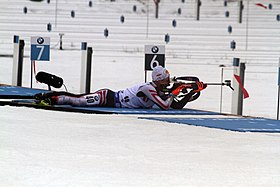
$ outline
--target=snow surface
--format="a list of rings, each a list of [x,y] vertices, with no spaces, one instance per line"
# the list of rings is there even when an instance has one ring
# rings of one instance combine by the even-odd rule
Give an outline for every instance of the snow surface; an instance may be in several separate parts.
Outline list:
[[[140,120],[136,116],[118,115],[103,115],[83,114],[48,111],[25,108],[6,107],[0,107],[1,126],[0,137],[1,142],[0,181],[3,186],[145,186],[279,186],[280,182],[279,172],[280,164],[280,144],[279,134],[243,133],[183,125],[176,125],[163,122]]]
[[[38,3],[29,1],[0,0],[0,84],[11,84],[12,76],[12,60],[9,56],[13,54],[13,35],[18,35],[26,41],[23,75],[23,86],[30,87],[30,36],[42,35],[51,37],[51,62],[36,62],[37,71],[46,71],[63,77],[69,92],[79,92],[81,55],[80,44],[85,41],[94,48],[92,75],[92,91],[105,87],[118,90],[144,81],[144,44],[165,44],[163,38],[166,33],[170,33],[171,41],[166,46],[166,65],[172,75],[195,75],[205,82],[220,82],[221,72],[220,64],[228,66],[224,69],[224,79],[232,79],[232,57],[240,57],[246,64],[245,86],[249,92],[251,98],[244,100],[244,114],[276,119],[278,58],[280,47],[278,23],[275,18],[280,6],[277,1],[270,1],[273,5],[273,10],[267,10],[256,7],[254,3],[269,3],[265,1],[250,1],[247,50],[246,49],[246,17],[243,24],[237,24],[237,1],[231,1],[227,7],[223,7],[223,1],[202,1],[201,21],[195,21],[194,2],[186,0],[186,4],[173,0],[161,1],[160,18],[155,20],[153,1],[149,2],[149,20],[147,20],[146,5],[138,1],[93,1],[93,7],[87,7],[89,1],[59,0],[57,24],[55,28],[55,1]],[[18,107],[0,106],[0,186],[127,186],[280,186],[280,143],[279,134],[255,133],[242,133],[139,119],[134,115],[95,115],[49,111]],[[188,104],[190,108],[220,111],[220,87],[210,86],[202,94],[198,101]],[[231,90],[223,87],[223,105],[222,112],[230,113],[231,97]],[[63,38],[65,50],[58,50],[59,33],[65,33]],[[237,41],[237,48],[234,52],[228,48],[231,40]],[[53,25],[53,32],[46,32],[46,26],[50,21]],[[105,38],[102,33],[105,28],[109,28],[109,37]],[[34,81],[33,86],[40,89],[47,87]],[[224,15],[225,10],[231,10],[231,15],[228,20]],[[234,27],[231,35],[226,32],[229,24]],[[119,18],[122,14],[126,16],[125,23],[120,23]],[[76,18],[71,18],[69,12],[76,9]],[[176,29],[170,25],[173,19],[178,21]],[[134,3],[138,6],[136,14],[131,10]],[[178,7],[182,7],[182,16],[176,13]],[[24,6],[28,7],[27,15],[22,12]]]

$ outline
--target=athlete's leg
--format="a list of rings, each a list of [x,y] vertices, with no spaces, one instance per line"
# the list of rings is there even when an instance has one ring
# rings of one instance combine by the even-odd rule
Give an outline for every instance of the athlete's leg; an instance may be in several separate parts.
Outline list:
[[[95,92],[95,93],[84,95],[81,97],[86,99],[86,106],[98,106],[111,107],[115,107],[115,99],[114,101],[115,94],[116,93],[111,90],[107,89],[102,89]]]
[[[88,94],[74,95],[76,94],[70,95],[72,94],[62,95],[58,95],[50,97],[55,101],[53,102],[60,105],[65,104],[76,106],[99,106],[114,107],[114,92],[108,89],[102,89],[92,93]]]
[[[69,92],[61,91],[50,91],[52,92],[41,93],[35,94],[34,98],[39,100],[43,100],[47,98],[50,98],[54,96],[58,96],[63,95],[67,96],[78,97],[84,94],[74,94]]]

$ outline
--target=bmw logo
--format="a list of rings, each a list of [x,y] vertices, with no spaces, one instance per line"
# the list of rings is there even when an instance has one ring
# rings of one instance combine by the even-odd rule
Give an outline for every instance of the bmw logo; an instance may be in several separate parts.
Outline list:
[[[37,40],[38,45],[39,44],[43,44],[44,42],[44,38],[43,37],[39,37]]]
[[[159,52],[159,48],[157,46],[153,46],[151,49],[152,52],[154,53],[158,53]]]

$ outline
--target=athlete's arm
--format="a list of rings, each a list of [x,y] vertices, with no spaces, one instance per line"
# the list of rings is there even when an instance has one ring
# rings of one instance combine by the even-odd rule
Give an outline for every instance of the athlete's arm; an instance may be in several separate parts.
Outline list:
[[[162,109],[164,110],[168,110],[170,107],[172,103],[173,99],[173,97],[170,97],[165,100],[162,99],[158,94],[156,90],[153,86],[149,85],[145,85],[145,86],[140,87],[137,95],[140,96],[143,94],[148,98],[151,100],[158,106]]]

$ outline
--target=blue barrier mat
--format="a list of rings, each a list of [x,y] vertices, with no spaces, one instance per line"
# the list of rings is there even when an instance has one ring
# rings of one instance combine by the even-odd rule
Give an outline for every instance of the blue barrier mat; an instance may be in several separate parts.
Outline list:
[[[243,132],[260,132],[279,133],[280,131],[280,121],[262,118],[173,118],[155,117],[157,118],[149,117],[150,118],[144,117],[140,117],[140,119],[156,120],[174,123],[199,126],[213,128]]]

